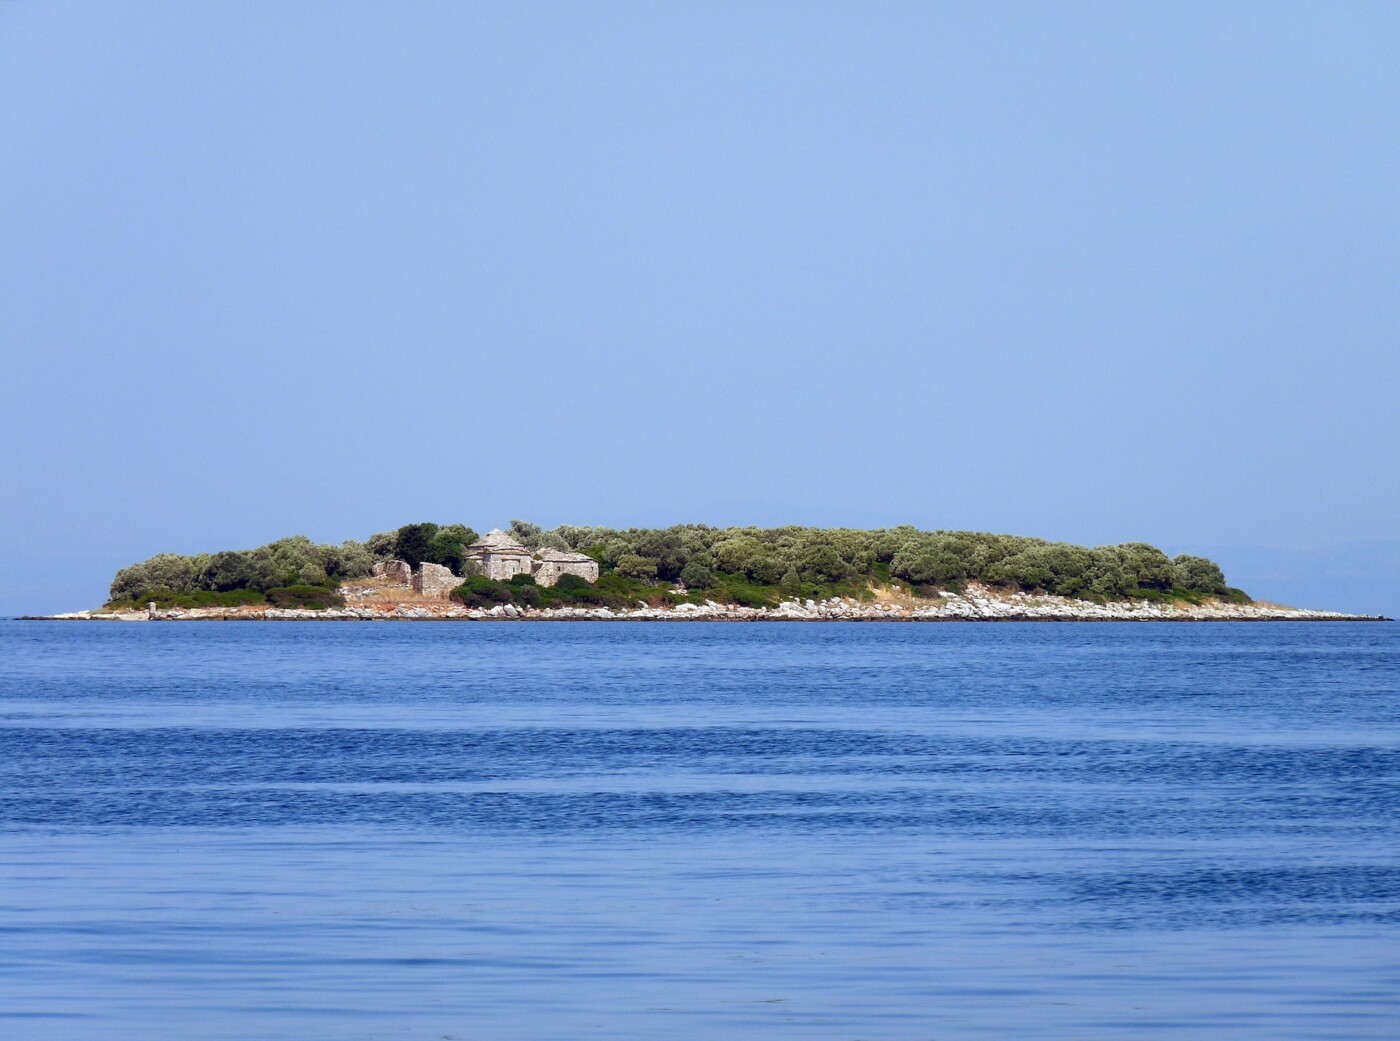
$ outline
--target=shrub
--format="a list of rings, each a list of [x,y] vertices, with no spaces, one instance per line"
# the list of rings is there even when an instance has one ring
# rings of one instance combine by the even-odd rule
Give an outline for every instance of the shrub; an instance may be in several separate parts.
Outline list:
[[[371,573],[375,558],[365,544],[351,540],[347,540],[338,547],[330,546],[319,547],[323,553],[325,570],[331,578],[349,579],[365,577]]]
[[[305,536],[295,536],[273,542],[247,553],[254,572],[249,586],[265,591],[280,587],[324,583],[328,577],[326,565],[331,547],[318,546]]]
[[[553,549],[569,552],[572,548],[565,539],[553,532],[541,532],[531,537],[528,542],[522,539],[522,543],[532,550]]]
[[[723,571],[729,573],[745,573],[752,561],[763,554],[763,546],[757,539],[747,536],[739,536],[718,541],[713,548],[714,564]]]
[[[264,594],[259,591],[250,589],[240,589],[223,592],[207,591],[200,591],[190,595],[197,606],[218,606],[222,607],[251,606],[259,605],[267,602]]]
[[[317,610],[344,606],[344,600],[335,589],[325,586],[301,585],[294,585],[267,590],[267,601],[279,608],[301,608]]]
[[[752,582],[762,585],[773,585],[778,582],[784,570],[782,563],[776,556],[769,554],[760,554],[751,558],[745,566],[744,573]]]
[[[153,591],[165,591],[171,594],[194,591],[196,574],[204,568],[200,558],[173,554],[159,554],[143,562],[118,571],[110,587],[111,599],[129,599],[138,601],[149,598]]]
[[[514,587],[508,582],[493,580],[481,575],[470,575],[448,595],[452,598],[470,607],[489,607],[499,603],[507,603],[511,601]]]
[[[554,586],[540,588],[542,606],[593,605],[603,605],[616,608],[634,606],[637,600],[644,599],[651,590],[645,583],[613,572],[602,574],[597,584],[591,584],[578,576],[567,574],[562,576]]]
[[[804,552],[802,559],[802,573],[810,581],[820,584],[839,582],[850,574],[851,567],[834,546],[826,545],[819,545],[810,548]]]
[[[948,540],[935,535],[910,540],[901,546],[895,553],[888,567],[888,576],[914,584],[943,584],[957,581],[966,576],[968,569],[966,554],[958,552],[960,547]]]
[[[519,519],[510,520],[510,532],[516,540],[528,546],[530,540],[542,532],[541,526]]]
[[[543,600],[542,589],[533,583],[517,583],[511,582],[510,587],[511,601],[520,606],[533,608],[540,606]]]
[[[585,583],[583,587],[559,591],[552,599],[565,603],[581,605],[603,605],[609,603],[609,598],[601,591],[593,588]]]
[[[680,582],[688,588],[695,589],[709,589],[717,584],[714,573],[706,566],[698,560],[691,560],[682,570],[679,576]]]
[[[1173,574],[1171,561],[1160,549],[1144,543],[1125,543],[1115,548],[1119,555],[1124,568],[1133,578],[1137,587],[1144,589],[1167,590],[1172,587]]]
[[[365,547],[375,560],[389,559],[393,557],[397,532],[379,532],[366,540]]]
[[[250,585],[254,576],[253,564],[249,554],[241,552],[220,552],[212,555],[196,577],[197,583],[205,590],[221,592],[243,589]]]
[[[571,593],[591,589],[591,584],[577,574],[565,574],[561,576],[553,587],[554,592],[565,593]]]
[[[720,583],[718,597],[732,603],[755,608],[769,606],[776,602],[771,585],[757,585],[750,582],[742,575],[723,576]]]
[[[1048,591],[1065,596],[1075,596],[1089,589],[1094,556],[1087,549],[1062,543],[1048,543],[1031,546],[1000,561],[989,569],[989,578],[1023,589]]]
[[[675,528],[660,530],[649,530],[641,532],[634,545],[634,552],[638,555],[654,562],[657,576],[666,581],[676,581],[689,558],[687,550],[681,535]]]
[[[1119,598],[1125,596],[1136,586],[1135,579],[1125,567],[1114,547],[1099,547],[1090,551],[1090,566],[1087,576],[1090,591],[1093,595],[1104,598]]]
[[[242,589],[223,592],[205,590],[183,593],[178,593],[168,590],[152,590],[140,601],[127,598],[108,601],[107,608],[119,610],[142,610],[153,602],[161,609],[176,608],[257,606],[266,603],[265,595],[256,590]]]
[[[1172,560],[1172,584],[1177,588],[1215,595],[1223,595],[1228,590],[1223,573],[1217,564],[1205,558],[1182,554]]]
[[[641,579],[654,579],[657,575],[657,566],[655,561],[647,559],[636,554],[626,554],[617,560],[615,569],[617,573],[626,577]]]

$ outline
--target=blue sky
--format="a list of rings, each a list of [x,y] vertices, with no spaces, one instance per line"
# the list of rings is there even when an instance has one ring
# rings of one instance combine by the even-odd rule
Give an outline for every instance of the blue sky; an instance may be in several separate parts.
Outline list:
[[[0,332],[3,337],[0,613],[64,609],[98,604],[114,569],[157,552],[252,546],[292,532],[334,542],[425,518],[489,527],[519,516],[546,524],[787,523],[987,529],[1098,544],[1133,539],[1218,554],[1231,578],[1257,595],[1400,614],[1397,553],[1400,351],[1400,7],[1382,4],[315,4],[39,4],[0,3]],[[1389,570],[1330,586],[1324,559],[1371,545]]]

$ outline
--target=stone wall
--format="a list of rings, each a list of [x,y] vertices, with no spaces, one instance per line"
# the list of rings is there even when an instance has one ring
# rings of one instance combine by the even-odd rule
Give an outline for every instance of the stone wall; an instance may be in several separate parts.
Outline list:
[[[466,549],[464,556],[466,560],[476,563],[486,577],[495,580],[508,580],[518,574],[530,574],[533,570],[532,554],[529,549],[519,542],[511,534],[494,528]]]
[[[507,549],[503,550],[493,548],[482,552],[468,552],[465,559],[476,562],[486,577],[495,580],[508,580],[518,574],[530,574],[532,569],[532,560],[527,550],[518,552]]]
[[[373,578],[385,580],[401,584],[405,587],[410,586],[413,577],[410,566],[404,561],[395,559],[376,562],[373,566],[371,574]]]
[[[541,551],[534,565],[534,574],[537,584],[544,586],[554,586],[564,574],[573,574],[591,583],[596,582],[599,575],[599,568],[597,562],[582,554],[550,550]]]
[[[447,599],[452,590],[462,583],[462,579],[452,573],[450,569],[441,565],[424,562],[412,578],[412,587],[414,591],[425,596],[438,599]]]

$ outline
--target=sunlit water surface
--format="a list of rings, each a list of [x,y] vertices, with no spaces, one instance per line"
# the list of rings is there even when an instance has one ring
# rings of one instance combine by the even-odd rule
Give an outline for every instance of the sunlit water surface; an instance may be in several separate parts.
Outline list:
[[[0,622],[0,1037],[22,1039],[460,1039],[466,1041],[569,1039],[1292,1039],[1397,1038],[1400,1026],[1400,626],[1335,624],[207,624],[127,625]]]

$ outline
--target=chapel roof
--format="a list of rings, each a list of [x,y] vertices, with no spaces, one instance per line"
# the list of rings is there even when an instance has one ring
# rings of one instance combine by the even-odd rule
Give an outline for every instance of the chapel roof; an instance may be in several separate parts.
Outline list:
[[[538,550],[535,556],[540,560],[546,562],[576,563],[590,562],[594,559],[585,554],[548,548]]]
[[[509,534],[499,529],[492,529],[468,547],[468,550],[475,550],[514,551],[528,554],[529,550]]]

